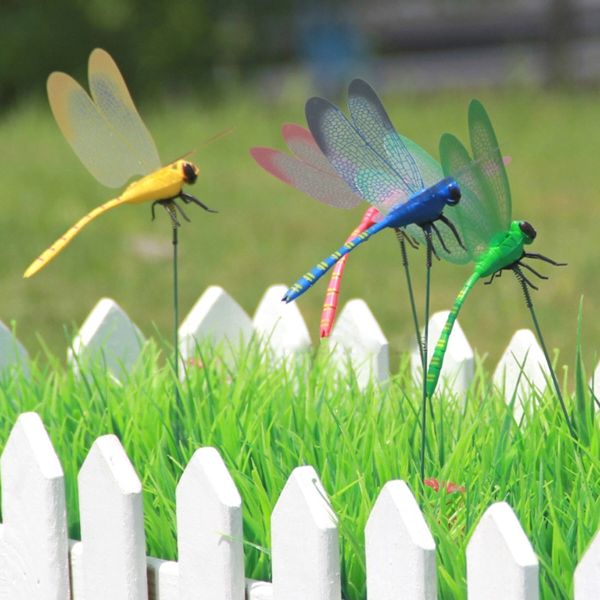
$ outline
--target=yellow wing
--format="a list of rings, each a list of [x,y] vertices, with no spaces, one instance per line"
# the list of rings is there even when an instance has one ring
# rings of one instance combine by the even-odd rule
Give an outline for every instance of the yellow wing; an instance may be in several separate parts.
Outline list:
[[[53,114],[63,134],[79,158],[96,179],[108,187],[119,187],[134,175],[145,175],[161,167],[160,159],[152,137],[138,114],[119,69],[108,53],[101,49],[95,49],[89,56],[88,74],[91,96],[69,75],[59,72],[51,73],[47,83],[48,97]]]
[[[108,210],[124,202],[121,198],[112,199],[91,211],[76,223],[39,256],[34,260],[24,273],[24,278],[29,278],[43,268],[57,256],[83,228],[93,220]]]

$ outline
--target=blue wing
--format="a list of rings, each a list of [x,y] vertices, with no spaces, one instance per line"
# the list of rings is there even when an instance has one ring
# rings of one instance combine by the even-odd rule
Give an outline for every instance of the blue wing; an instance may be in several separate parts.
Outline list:
[[[308,100],[305,110],[308,125],[315,140],[332,165],[354,192],[362,196],[382,213],[388,213],[391,207],[404,202],[417,191],[408,177],[403,177],[396,169],[385,147],[385,138],[375,146],[353,125],[339,109],[325,99],[315,97]],[[364,180],[372,178],[376,173],[376,179],[370,181],[370,185],[364,185]],[[362,193],[366,186],[369,190],[368,198]],[[393,205],[390,201],[390,190],[393,190]],[[359,181],[363,182],[359,187]]]
[[[352,122],[364,141],[379,155],[385,159],[410,192],[414,194],[425,187],[422,174],[414,158],[408,149],[402,137],[396,131],[381,101],[369,84],[360,79],[356,79],[351,82],[348,92],[348,105]]]

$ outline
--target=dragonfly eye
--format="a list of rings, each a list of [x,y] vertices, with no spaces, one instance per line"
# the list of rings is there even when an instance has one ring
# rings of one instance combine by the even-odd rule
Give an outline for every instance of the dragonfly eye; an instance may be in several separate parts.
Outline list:
[[[526,236],[532,240],[536,239],[537,232],[529,222],[528,222],[523,221],[519,223],[519,226],[521,230]]]
[[[455,184],[451,184],[448,190],[447,205],[453,206],[457,204],[461,198],[461,192],[459,187]]]
[[[192,164],[186,161],[183,165],[183,173],[184,181],[189,184],[193,184],[196,180],[198,175],[198,169]]]

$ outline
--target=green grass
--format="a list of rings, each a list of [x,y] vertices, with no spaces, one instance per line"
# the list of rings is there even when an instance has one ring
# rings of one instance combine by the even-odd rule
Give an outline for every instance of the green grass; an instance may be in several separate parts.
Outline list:
[[[0,166],[3,200],[0,221],[2,240],[0,319],[19,323],[18,335],[34,355],[39,349],[36,337],[40,333],[57,356],[65,356],[64,324],[80,323],[100,296],[115,297],[147,335],[157,326],[162,335],[171,336],[170,227],[164,214],[151,224],[149,206],[122,207],[94,222],[56,261],[32,280],[21,280],[22,272],[34,257],[88,210],[106,200],[113,193],[94,181],[64,141],[43,98],[44,84],[40,82],[40,96],[1,117],[0,134],[5,150]],[[214,106],[198,100],[169,97],[160,105],[140,106],[165,161],[180,155],[220,130],[234,126],[234,134],[200,150],[195,156],[202,173],[192,192],[220,212],[215,216],[190,208],[193,222],[182,227],[180,274],[183,315],[209,284],[221,284],[251,313],[267,285],[291,282],[339,245],[357,222],[362,210],[347,212],[326,207],[276,181],[255,165],[247,151],[253,145],[283,146],[278,127],[285,121],[303,122],[303,104],[310,91],[286,90],[274,100],[252,88],[237,90]],[[577,300],[584,294],[587,319],[582,336],[586,348],[598,348],[600,335],[600,279],[596,276],[600,253],[596,230],[600,217],[597,170],[600,124],[596,91],[561,92],[542,90],[509,89],[505,90],[466,90],[428,95],[387,95],[383,98],[398,129],[437,155],[437,142],[442,131],[452,131],[465,140],[467,101],[477,95],[489,110],[504,152],[514,158],[509,170],[514,199],[513,216],[530,220],[539,231],[533,250],[570,263],[566,269],[542,268],[553,277],[533,296],[549,347],[573,355]],[[396,352],[407,347],[414,338],[398,248],[393,235],[383,233],[352,255],[342,291],[342,301],[359,295],[368,302]],[[515,329],[532,326],[515,278],[506,276],[489,287],[477,285],[461,314],[461,322],[473,346],[488,356],[487,365],[492,368]],[[432,279],[432,311],[449,307],[470,269],[436,263]],[[325,289],[324,281],[299,301],[314,339],[318,335],[319,315]],[[410,252],[418,303],[423,302],[424,252]],[[589,369],[599,356],[585,356]]]
[[[345,600],[365,600],[363,525],[384,482],[404,478],[418,497],[437,544],[437,567],[441,597],[454,600],[466,597],[464,549],[476,523],[491,502],[506,500],[513,508],[540,559],[542,599],[569,598],[574,568],[596,531],[600,517],[600,432],[590,417],[590,399],[585,387],[579,385],[576,397],[566,398],[582,440],[577,447],[567,434],[563,416],[551,394],[544,396],[526,426],[517,426],[502,398],[491,389],[481,366],[464,404],[444,395],[435,401],[436,420],[430,423],[426,476],[466,486],[466,494],[438,492],[419,485],[420,391],[409,379],[408,356],[402,355],[400,373],[384,390],[370,389],[360,394],[352,380],[336,385],[324,356],[317,356],[311,371],[303,363],[287,370],[268,368],[254,347],[240,357],[235,373],[207,349],[202,355],[205,367],[192,369],[182,389],[180,409],[174,400],[172,378],[155,343],[150,343],[137,368],[123,385],[117,385],[99,370],[79,381],[52,356],[34,365],[30,382],[17,375],[0,382],[0,402],[4,410],[0,426],[0,447],[5,443],[11,427],[21,411],[35,410],[41,415],[66,472],[70,535],[78,537],[76,475],[95,437],[111,432],[118,435],[143,482],[147,547],[149,555],[176,558],[174,489],[183,469],[197,447],[211,445],[219,449],[244,500],[244,532],[246,541],[268,549],[270,513],[293,467],[312,464],[320,475],[339,518]],[[245,548],[247,577],[270,579],[270,555],[249,544]],[[181,432],[181,444],[173,438],[176,428]]]

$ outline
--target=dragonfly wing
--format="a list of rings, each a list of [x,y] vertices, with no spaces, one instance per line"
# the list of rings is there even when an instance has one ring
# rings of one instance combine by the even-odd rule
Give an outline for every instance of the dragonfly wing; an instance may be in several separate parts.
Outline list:
[[[358,185],[359,173],[366,172],[363,177],[368,177],[376,173],[381,180],[380,187],[385,190],[394,189],[397,196],[397,203],[404,202],[412,193],[406,182],[399,177],[388,160],[373,149],[339,109],[323,98],[310,98],[306,105],[306,116],[310,131],[319,147],[331,164],[354,192],[362,195]],[[362,196],[370,203],[383,213],[388,209],[384,204],[385,197],[372,197]]]
[[[141,168],[139,162],[132,153],[131,143],[126,143],[123,137],[107,119],[106,115],[75,80],[65,73],[55,72],[48,77],[47,87],[49,102],[56,121],[63,134],[79,158],[94,177],[108,187],[117,187],[123,185],[132,175],[150,172]],[[157,154],[156,159],[150,171],[160,167]]]
[[[330,174],[322,171],[292,155],[269,148],[252,148],[251,153],[256,162],[264,169],[285,183],[292,186],[322,202],[336,207],[348,209],[356,206],[362,202],[361,198],[353,193],[345,182],[333,170]]]
[[[348,94],[348,106],[353,124],[369,147],[389,164],[411,193],[415,193],[424,188],[424,182],[417,164],[400,135],[396,131],[381,101],[371,86],[361,79],[355,79],[350,84]]]
[[[491,121],[483,105],[477,99],[470,102],[468,115],[470,139],[473,158],[477,161],[491,193],[486,195],[485,200],[488,204],[488,213],[493,220],[497,231],[508,230],[511,220],[511,197],[509,183],[504,162]]]
[[[489,244],[492,238],[497,231],[494,215],[490,213],[490,192],[477,162],[473,162],[467,151],[459,140],[451,134],[444,134],[440,140],[440,156],[444,174],[454,178],[458,183],[461,190],[461,198],[457,205],[448,211],[448,217],[458,224],[460,234],[463,238],[463,242],[474,259],[487,250]]]
[[[386,214],[393,208],[404,202],[405,196],[402,192],[398,190],[398,186],[386,176],[385,172],[374,169],[363,169],[357,172],[356,179],[356,185],[361,196],[365,198],[370,198],[377,202],[377,208],[381,213]]]
[[[132,100],[124,80],[116,64],[112,58],[106,51],[96,48],[90,55],[88,69],[89,84],[92,97],[95,103],[116,135],[120,138],[124,146],[128,148],[129,152],[136,163],[136,173],[147,174],[161,167],[161,163],[157,149],[152,136],[143,122]]]
[[[442,168],[439,162],[432,157],[429,153],[417,144],[405,136],[399,135],[407,149],[413,157],[422,178],[425,187],[429,187],[439,182],[444,176]]]
[[[337,172],[331,165],[318,146],[309,130],[297,124],[287,123],[282,126],[282,134],[289,149],[297,158],[323,172],[335,177],[339,178]]]

